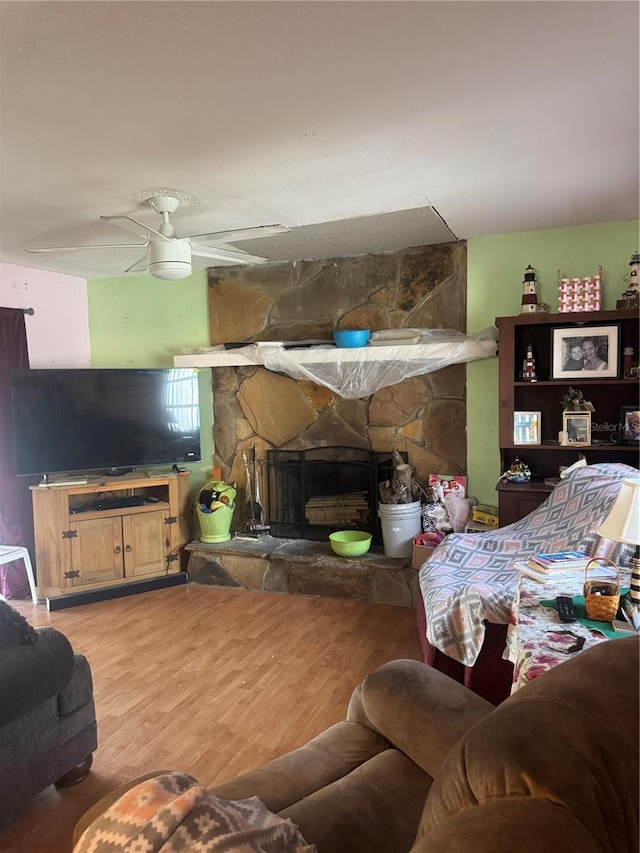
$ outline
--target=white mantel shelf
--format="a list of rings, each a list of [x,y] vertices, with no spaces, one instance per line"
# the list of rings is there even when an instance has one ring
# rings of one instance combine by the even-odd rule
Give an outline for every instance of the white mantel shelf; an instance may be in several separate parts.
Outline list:
[[[496,339],[490,330],[485,330],[472,337],[450,330],[428,330],[430,340],[412,344],[339,348],[332,345],[324,345],[295,349],[286,349],[280,344],[261,342],[235,349],[205,348],[199,353],[174,355],[174,366],[180,368],[233,367],[262,366],[271,371],[287,375],[294,379],[313,381],[329,388],[341,397],[354,399],[370,396],[383,387],[394,385],[411,377],[436,371],[450,365],[494,357],[497,349]]]
[[[179,355],[174,356],[174,367],[219,367],[261,365],[265,366],[267,352],[276,350],[301,365],[342,363],[385,362],[431,362],[440,358],[445,359],[451,348],[451,343],[438,342],[437,343],[400,345],[394,346],[368,346],[357,348],[317,347],[284,350],[280,347],[254,346],[222,351],[213,351]],[[468,341],[466,356],[459,361],[468,361],[495,356],[495,342],[487,341]]]
[[[339,348],[330,346],[326,348],[316,347],[284,350],[292,359],[301,364],[325,364],[339,361],[346,362],[414,360],[433,357],[433,345],[412,345],[381,347]],[[263,365],[265,361],[257,355],[266,347],[252,348],[252,352],[244,354],[242,349],[174,356],[175,367],[209,367]],[[282,347],[272,348],[282,352]]]

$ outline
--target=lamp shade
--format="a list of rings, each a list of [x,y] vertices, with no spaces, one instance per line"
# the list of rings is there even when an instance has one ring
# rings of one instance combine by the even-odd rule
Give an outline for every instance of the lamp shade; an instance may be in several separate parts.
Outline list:
[[[631,480],[624,480],[617,498],[609,514],[597,532],[601,537],[620,542],[636,545],[640,545],[640,478]]]

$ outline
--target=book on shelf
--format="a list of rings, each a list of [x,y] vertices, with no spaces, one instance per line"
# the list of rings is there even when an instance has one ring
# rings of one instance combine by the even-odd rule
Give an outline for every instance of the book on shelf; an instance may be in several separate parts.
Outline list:
[[[527,562],[534,567],[548,572],[565,571],[569,569],[584,569],[589,562],[593,558],[586,554],[576,551],[566,551],[562,552],[532,554]]]
[[[562,571],[548,572],[543,570],[539,567],[532,566],[530,562],[514,561],[513,567],[525,576],[542,584],[546,584],[557,583],[570,580],[580,585],[582,578],[583,568],[566,569]],[[605,566],[598,568],[599,577],[603,579],[615,579],[618,575],[611,567]]]
[[[551,574],[532,567],[528,562],[514,561],[513,566],[516,569],[523,575],[541,584],[546,584],[558,582],[571,579],[576,581],[577,575],[577,570],[558,572]]]
[[[545,477],[544,479],[544,483],[545,485],[554,487],[560,483],[562,478],[558,477]]]

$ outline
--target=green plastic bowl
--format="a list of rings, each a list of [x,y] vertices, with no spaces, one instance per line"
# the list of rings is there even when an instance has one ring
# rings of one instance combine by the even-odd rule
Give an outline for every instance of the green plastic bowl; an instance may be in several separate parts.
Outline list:
[[[340,556],[349,557],[361,556],[369,551],[371,545],[372,537],[370,533],[354,530],[347,530],[333,533],[329,535],[330,544],[334,552]]]

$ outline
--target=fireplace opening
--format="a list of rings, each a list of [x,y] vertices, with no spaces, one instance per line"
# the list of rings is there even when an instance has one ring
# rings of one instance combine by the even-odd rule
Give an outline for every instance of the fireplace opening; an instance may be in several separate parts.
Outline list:
[[[267,478],[271,533],[275,537],[324,541],[332,531],[351,528],[372,533],[374,543],[381,544],[382,538],[377,512],[379,483],[391,478],[393,471],[392,452],[380,452],[350,447],[322,447],[303,450],[267,450]],[[401,456],[407,462],[407,453]]]

